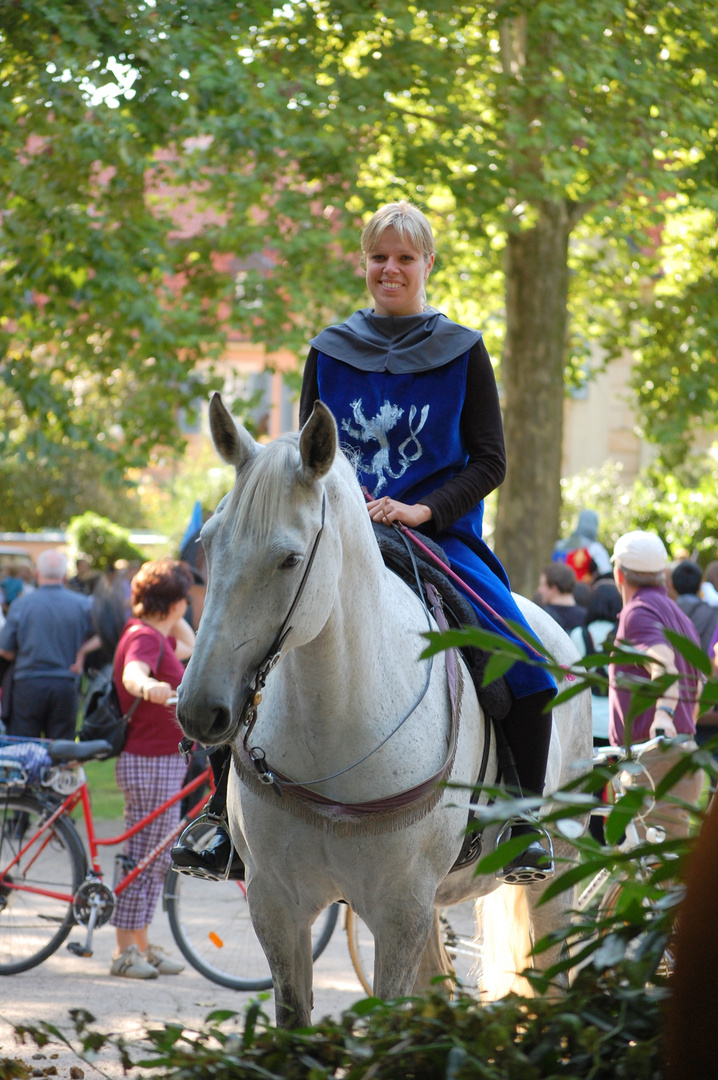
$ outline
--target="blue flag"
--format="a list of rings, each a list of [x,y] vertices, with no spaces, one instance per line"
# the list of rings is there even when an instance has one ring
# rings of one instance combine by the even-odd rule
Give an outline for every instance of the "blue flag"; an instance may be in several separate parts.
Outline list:
[[[202,527],[203,521],[202,509],[200,501],[196,500],[189,522],[180,545],[180,554],[184,552],[185,548],[189,541],[196,537]]]

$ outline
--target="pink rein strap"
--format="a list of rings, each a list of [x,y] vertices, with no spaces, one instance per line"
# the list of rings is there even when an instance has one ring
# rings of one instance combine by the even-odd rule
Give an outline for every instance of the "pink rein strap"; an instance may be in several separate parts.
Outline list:
[[[481,597],[446,563],[439,559],[431,549],[423,543],[413,531],[400,522],[392,522],[391,525],[405,535],[436,565],[461,588],[464,593],[478,604],[496,620],[506,628],[512,636],[520,641],[539,660],[548,661],[548,658],[538,651],[535,646],[529,641],[517,630],[511,627],[507,621],[500,615]],[[575,681],[575,676],[561,664],[566,681],[571,682]],[[367,503],[371,498],[367,490],[362,488]]]
[[[539,652],[534,645],[525,638],[500,615],[461,578],[451,567],[436,556],[419,538],[412,530],[400,523],[396,523],[399,529],[412,540],[415,545],[427,556],[472,599],[508,630],[513,637],[517,638],[524,645],[540,660],[549,659]]]

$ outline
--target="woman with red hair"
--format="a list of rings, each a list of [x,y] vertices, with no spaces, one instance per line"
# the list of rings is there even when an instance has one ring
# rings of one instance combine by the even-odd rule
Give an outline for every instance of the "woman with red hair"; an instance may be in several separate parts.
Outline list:
[[[125,798],[125,825],[127,830],[177,792],[182,785],[186,765],[177,748],[182,733],[168,699],[174,695],[184,673],[183,663],[193,653],[194,632],[184,618],[192,575],[183,563],[166,558],[144,564],[131,582],[131,617],[122,634],[114,658],[114,680],[124,714],[138,700],[130,719],[127,741],[116,763],[116,781]],[[159,947],[149,943],[148,930],[169,864],[169,853],[165,852],[119,897],[112,921],[117,933],[117,951],[112,960],[110,974],[123,977],[144,979],[181,972],[183,965],[172,959]],[[129,840],[124,854],[137,864],[179,820],[180,804],[176,803]]]

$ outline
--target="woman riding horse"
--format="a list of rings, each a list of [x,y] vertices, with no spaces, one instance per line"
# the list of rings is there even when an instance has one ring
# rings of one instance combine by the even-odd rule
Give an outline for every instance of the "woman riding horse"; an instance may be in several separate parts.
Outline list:
[[[442,546],[454,571],[489,604],[489,612],[474,604],[480,625],[514,641],[502,618],[520,625],[527,639],[537,641],[512,597],[506,571],[481,537],[484,500],[505,478],[505,455],[501,414],[493,369],[480,332],[455,323],[427,304],[425,287],[435,260],[434,238],[427,219],[416,207],[404,201],[379,208],[362,232],[361,247],[373,307],[356,311],[345,323],[327,328],[313,339],[305,368],[300,405],[300,425],[307,421],[317,398],[327,405],[335,417],[343,446],[352,449],[360,480],[368,494],[368,513],[374,522],[399,523],[428,534]],[[547,706],[557,691],[550,673],[540,666],[519,662],[507,674],[512,703],[501,725],[514,758],[518,783],[524,795],[543,793],[552,722]],[[514,821],[511,835],[533,834],[529,846],[506,865],[501,876],[506,882],[523,884],[550,876],[554,870],[535,823]],[[198,868],[222,877],[232,850],[228,835],[220,828],[213,844],[201,853],[185,847],[174,848],[173,858],[180,868]]]

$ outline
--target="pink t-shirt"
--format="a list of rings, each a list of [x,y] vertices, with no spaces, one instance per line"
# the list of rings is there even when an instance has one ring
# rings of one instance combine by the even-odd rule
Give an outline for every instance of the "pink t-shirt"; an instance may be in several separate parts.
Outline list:
[[[184,668],[175,653],[176,641],[174,637],[163,638],[159,631],[138,619],[131,619],[126,625],[116,651],[114,663],[114,681],[123,711],[127,712],[136,699],[126,690],[122,682],[122,674],[127,664],[133,661],[143,662],[149,666],[153,677],[176,688],[183,677]],[[174,754],[178,753],[178,744],[183,734],[176,718],[174,706],[169,707],[141,700],[131,716],[125,751],[134,754],[151,757]],[[164,645],[159,670],[157,666],[163,641]]]

